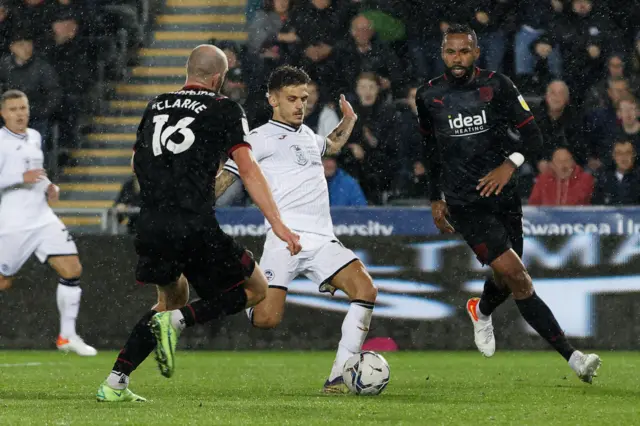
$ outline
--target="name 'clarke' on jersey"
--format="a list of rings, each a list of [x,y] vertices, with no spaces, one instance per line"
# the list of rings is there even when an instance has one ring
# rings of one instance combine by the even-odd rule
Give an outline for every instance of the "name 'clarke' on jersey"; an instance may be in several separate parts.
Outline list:
[[[186,87],[181,90],[160,95],[148,104],[138,129],[135,147],[134,168],[140,184],[141,208],[152,211],[183,212],[210,215],[214,200],[213,187],[223,151],[230,155],[236,147],[249,145],[243,140],[248,131],[248,124],[242,108],[238,104],[223,96],[207,89]]]
[[[508,155],[520,149],[513,149],[519,146],[516,134],[509,136],[509,130],[518,129],[534,119],[527,104],[514,85],[507,77],[499,73],[476,69],[474,77],[471,81],[465,84],[449,81],[445,75],[435,78],[418,90],[416,99],[421,129],[429,139],[428,144],[437,144],[436,156],[442,168],[439,183],[448,204],[455,205],[463,205],[475,202],[479,199],[478,180],[503,163]],[[512,179],[505,187],[501,196],[508,197],[515,194],[516,179]]]

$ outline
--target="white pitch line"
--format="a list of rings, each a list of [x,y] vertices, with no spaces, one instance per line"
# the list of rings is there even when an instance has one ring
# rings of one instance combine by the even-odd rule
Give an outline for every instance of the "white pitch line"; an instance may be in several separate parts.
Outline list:
[[[22,367],[29,367],[47,365],[57,365],[62,364],[64,363],[52,362],[47,363],[37,362],[27,362],[25,363],[8,363],[0,364],[0,368]]]

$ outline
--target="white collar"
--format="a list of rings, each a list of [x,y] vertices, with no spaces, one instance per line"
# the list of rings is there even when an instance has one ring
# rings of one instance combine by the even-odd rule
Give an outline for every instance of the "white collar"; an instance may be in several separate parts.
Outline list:
[[[14,137],[22,140],[26,140],[28,138],[28,134],[26,132],[23,134],[21,134],[13,132],[10,130],[5,126],[1,128]]]
[[[302,125],[297,128],[296,128],[285,123],[275,120],[271,119],[270,121],[269,119],[269,123],[276,126],[292,132],[300,132]]]

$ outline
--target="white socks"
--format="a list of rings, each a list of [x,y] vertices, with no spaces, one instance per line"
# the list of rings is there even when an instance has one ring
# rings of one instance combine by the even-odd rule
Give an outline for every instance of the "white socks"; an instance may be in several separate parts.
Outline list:
[[[174,328],[175,328],[180,331],[182,331],[186,328],[186,324],[182,312],[179,310],[174,310],[172,311],[171,312],[171,322]]]
[[[486,315],[480,310],[479,305],[479,303],[476,307],[476,314],[479,320],[481,321],[485,321],[489,320],[491,316],[490,315]]]
[[[577,372],[579,372],[580,367],[580,363],[581,363],[584,356],[584,355],[581,351],[575,350],[572,354],[568,361],[568,363],[573,370]]]
[[[66,280],[61,278],[58,285],[56,297],[60,318],[60,337],[67,339],[76,336],[76,321],[79,311],[82,290],[79,286],[79,280]]]
[[[129,378],[126,374],[114,371],[112,371],[107,379],[107,384],[110,388],[118,390],[122,390],[128,387],[129,382]]]
[[[345,362],[353,355],[360,352],[369,330],[374,304],[373,302],[368,302],[354,299],[351,303],[342,325],[342,337],[339,344],[335,360],[329,378],[329,382],[341,375]]]

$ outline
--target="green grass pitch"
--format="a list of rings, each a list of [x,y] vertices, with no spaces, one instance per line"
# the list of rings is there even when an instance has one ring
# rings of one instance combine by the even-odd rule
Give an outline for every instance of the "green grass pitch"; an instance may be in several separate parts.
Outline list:
[[[602,352],[603,364],[593,386],[580,382],[562,359],[552,352],[498,352],[492,359],[485,359],[476,352],[405,352],[385,354],[391,368],[391,381],[384,393],[378,397],[324,396],[319,391],[334,359],[331,352],[182,352],[178,354],[176,375],[169,380],[160,376],[152,359],[148,359],[132,377],[131,390],[151,400],[145,404],[105,404],[95,402],[96,389],[110,371],[115,354],[103,352],[93,359],[51,352],[8,351],[0,353],[0,425],[173,425],[214,425],[235,424],[258,425],[311,424],[466,425],[640,425],[640,353]]]

